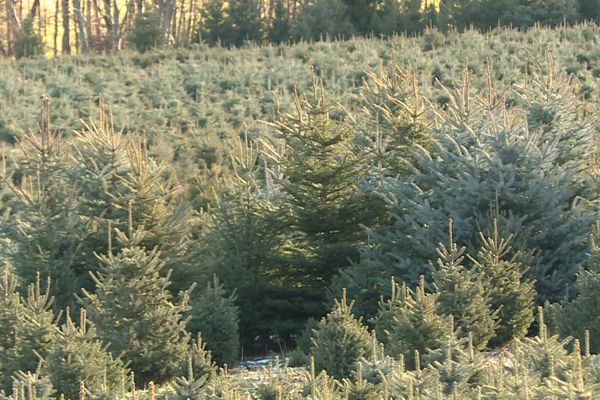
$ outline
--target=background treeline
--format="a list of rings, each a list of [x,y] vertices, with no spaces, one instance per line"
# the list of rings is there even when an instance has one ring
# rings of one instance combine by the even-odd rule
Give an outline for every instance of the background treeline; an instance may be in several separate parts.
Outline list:
[[[596,0],[363,0],[205,0],[159,0],[150,2],[139,0],[57,0],[53,3],[42,3],[38,0],[7,0],[0,13],[0,55],[21,57],[39,54],[64,54],[98,52],[113,52],[128,48],[144,51],[154,47],[187,47],[194,43],[220,44],[224,46],[240,46],[248,42],[263,43],[278,43],[303,40],[318,40],[325,37],[346,38],[357,35],[387,36],[399,33],[413,35],[431,27],[446,32],[451,29],[463,30],[470,27],[486,30],[500,26],[527,28],[537,23],[550,26],[587,21],[600,21],[600,3]]]
[[[600,391],[598,347],[599,232],[597,226],[598,176],[597,148],[600,59],[596,24],[548,29],[450,32],[429,31],[421,36],[225,49],[206,47],[72,58],[2,61],[0,88],[2,151],[0,206],[0,379],[7,399],[126,398],[139,386],[147,398],[274,398],[596,398]],[[309,366],[308,372],[289,376],[276,365],[270,381],[248,387],[227,372],[242,356],[279,350],[291,365]]]

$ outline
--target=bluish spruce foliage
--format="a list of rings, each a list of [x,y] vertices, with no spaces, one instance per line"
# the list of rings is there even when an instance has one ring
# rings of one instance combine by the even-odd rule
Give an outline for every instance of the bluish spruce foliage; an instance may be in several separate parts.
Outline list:
[[[435,248],[447,235],[447,220],[453,219],[456,242],[474,250],[480,245],[479,230],[490,231],[496,217],[499,224],[519,238],[513,251],[534,251],[534,256],[527,276],[535,280],[539,301],[561,299],[585,258],[586,241],[595,217],[590,201],[597,191],[589,172],[596,118],[583,112],[584,105],[577,95],[577,86],[564,77],[555,77],[554,66],[550,63],[548,75],[540,75],[502,95],[490,85],[488,90],[475,96],[469,86],[470,72],[465,68],[462,86],[455,90],[448,89],[449,103],[446,110],[440,111],[434,129],[431,150],[415,146],[411,170],[406,176],[383,176],[379,192],[386,202],[391,224],[369,230],[370,247],[364,251],[362,262],[385,275],[393,275],[414,285],[420,274],[430,275],[429,261],[436,259]]]

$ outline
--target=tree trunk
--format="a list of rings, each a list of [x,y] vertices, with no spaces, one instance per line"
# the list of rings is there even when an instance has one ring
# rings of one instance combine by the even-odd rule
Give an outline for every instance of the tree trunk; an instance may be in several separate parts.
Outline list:
[[[58,26],[59,28],[58,17],[60,8],[59,7],[60,5],[59,0],[56,0],[55,3],[54,25],[53,42],[53,56],[56,58],[58,54]]]
[[[63,33],[62,42],[62,54],[71,54],[70,31],[70,17],[69,0],[62,0]]]
[[[79,28],[79,40],[81,47],[82,53],[87,54],[88,52],[88,45],[86,31],[86,26],[85,21],[83,17],[83,13],[82,13],[80,0],[73,0],[73,4],[75,15],[76,20]]]
[[[88,54],[88,44],[87,37],[85,29],[85,21],[83,18],[83,12],[81,12],[81,0],[73,0],[73,11],[75,11],[75,19],[79,28],[79,42],[81,45],[81,50],[84,54]]]
[[[6,0],[6,4],[9,23],[9,29],[13,34],[17,34],[21,29],[21,22],[18,17],[16,12],[14,0]]]
[[[92,9],[91,0],[87,0],[85,9],[86,13],[86,18],[87,22],[86,27],[86,35],[88,46],[89,48],[93,48],[94,44],[94,40],[92,32],[92,15],[91,11]]]
[[[34,20],[39,8],[40,8],[40,0],[34,0],[33,4],[30,11],[28,15],[28,18],[32,21]]]

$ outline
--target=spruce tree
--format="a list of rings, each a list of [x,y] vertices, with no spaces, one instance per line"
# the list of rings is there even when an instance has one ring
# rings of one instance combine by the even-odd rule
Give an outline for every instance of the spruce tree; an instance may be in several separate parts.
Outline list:
[[[181,294],[179,301],[174,303],[168,290],[170,283],[168,274],[161,276],[164,265],[158,248],[148,252],[142,245],[146,234],[142,227],[134,231],[132,217],[130,212],[128,235],[115,228],[115,230],[121,251],[114,256],[110,244],[108,254],[99,256],[102,263],[100,270],[94,277],[97,290],[93,293],[84,290],[84,297],[82,301],[97,329],[99,337],[115,357],[120,356],[129,363],[139,382],[161,382],[175,377],[186,357],[187,345],[190,335],[184,330],[187,322],[183,316],[188,309],[189,294],[185,292]]]
[[[491,310],[497,310],[497,325],[494,337],[490,340],[490,344],[495,347],[505,344],[514,339],[519,339],[525,336],[534,318],[533,312],[535,297],[535,292],[532,282],[524,276],[527,271],[525,266],[522,262],[519,254],[510,255],[514,235],[500,232],[497,221],[494,219],[490,235],[480,234],[482,246],[473,260],[474,270],[485,279],[486,295],[490,300]]]
[[[165,270],[172,270],[170,291],[175,294],[188,288],[190,283],[197,280],[187,258],[189,238],[195,220],[181,194],[168,178],[164,167],[148,154],[147,145],[139,139],[128,137],[116,131],[111,114],[107,110],[101,98],[97,121],[88,123],[83,130],[76,132],[69,144],[70,155],[69,184],[79,186],[77,213],[81,220],[80,225],[87,228],[86,240],[79,248],[80,255],[78,269],[82,269],[89,281],[89,271],[94,272],[98,264],[95,253],[104,254],[108,251],[108,226],[127,232],[131,202],[135,207],[131,208],[136,226],[144,226],[146,232],[140,245],[150,252],[159,245],[166,265]],[[80,287],[93,291],[94,282],[87,282]],[[118,252],[122,243],[115,242],[113,251]]]
[[[15,326],[17,333],[17,344],[15,348],[16,353],[9,363],[10,367],[8,374],[13,375],[17,370],[25,373],[37,371],[41,361],[45,358],[51,347],[53,339],[56,333],[56,323],[58,319],[52,311],[51,308],[53,301],[49,294],[51,285],[49,279],[44,291],[42,290],[39,275],[36,283],[29,285],[27,296],[21,299],[21,306],[19,312],[19,318],[18,322]]]
[[[12,395],[9,397],[4,397],[0,392],[0,400],[56,400],[56,393],[48,377],[37,372],[28,372],[18,371],[13,377],[13,384]]]
[[[78,212],[78,189],[67,178],[69,167],[67,158],[62,141],[57,133],[52,131],[50,124],[50,104],[48,98],[43,98],[37,131],[26,136],[20,144],[24,155],[20,172],[22,174],[20,186],[8,178],[3,181],[11,189],[14,195],[10,197],[9,206],[15,213],[8,223],[0,225],[0,230],[14,245],[9,259],[21,283],[20,292],[25,297],[28,284],[34,284],[39,273],[43,281],[50,277],[52,282],[51,295],[54,299],[54,310],[57,311],[74,303],[74,293],[90,281],[87,272],[79,274],[77,269],[81,268],[80,249],[87,234],[87,227],[80,223]]]
[[[79,399],[82,381],[89,394],[103,393],[117,388],[122,376],[126,373],[121,360],[112,356],[98,338],[94,326],[87,320],[85,310],[81,310],[79,326],[73,321],[68,310],[65,323],[59,329],[53,341],[46,359],[45,371],[57,392],[69,399]]]
[[[372,347],[372,336],[362,323],[361,319],[356,319],[352,313],[353,302],[348,305],[344,291],[341,301],[336,300],[333,309],[319,323],[313,332],[313,343],[311,349],[317,370],[325,370],[330,375],[338,379],[350,377],[355,370],[359,359],[368,357]]]
[[[15,56],[17,59],[41,55],[44,53],[44,41],[40,34],[35,30],[32,18],[28,17],[22,21],[21,28],[15,39],[14,48]]]
[[[21,299],[17,291],[17,283],[15,275],[6,267],[3,272],[0,282],[0,386],[0,391],[10,392],[12,377],[12,373],[16,371],[11,365],[19,355],[17,348],[19,343],[18,334],[18,326],[23,307],[21,303]]]
[[[384,0],[382,6],[375,11],[371,23],[375,33],[384,36],[390,36],[400,31],[401,27],[399,24],[401,15],[400,12],[400,3],[395,0]]]
[[[420,274],[429,274],[429,261],[436,258],[435,247],[448,236],[446,220],[453,219],[459,246],[476,247],[480,230],[490,231],[496,214],[501,225],[520,238],[511,251],[535,254],[526,277],[535,281],[538,302],[561,299],[584,259],[586,241],[595,218],[595,212],[588,201],[572,201],[577,198],[590,199],[593,192],[588,161],[593,147],[590,141],[595,124],[592,118],[577,119],[577,108],[584,107],[574,85],[552,73],[552,79],[537,76],[526,87],[514,90],[524,104],[526,117],[519,106],[506,110],[493,86],[489,86],[487,96],[472,96],[469,70],[465,68],[461,90],[447,92],[451,99],[448,110],[439,112],[430,149],[415,146],[408,176],[386,177],[376,190],[386,202],[390,224],[369,229],[369,246],[362,254],[363,263],[376,266],[388,276],[392,275],[414,285]],[[504,121],[496,126],[490,121]],[[487,112],[474,112],[479,107]],[[489,209],[498,210],[492,216]]]
[[[590,344],[590,350],[595,354],[600,353],[600,298],[598,294],[600,287],[600,245],[599,241],[600,229],[599,224],[590,238],[590,249],[586,267],[579,272],[574,286],[576,294],[575,298],[562,304],[558,303],[547,307],[547,312],[550,316],[553,324],[550,328],[557,329],[564,336],[573,336],[584,342],[586,330],[589,332]]]
[[[473,336],[463,337],[457,336],[451,323],[449,331],[446,337],[440,341],[436,349],[427,353],[423,358],[430,373],[438,378],[443,393],[448,396],[454,392],[463,393],[464,397],[468,393],[474,394],[472,390],[473,386],[478,385],[485,384],[485,375],[484,370],[488,361],[485,355],[477,351],[473,343]]]
[[[262,35],[262,24],[259,3],[255,0],[231,0],[229,3],[229,23],[231,27],[231,31],[227,37],[226,43],[241,47],[246,41],[260,42]]]
[[[450,233],[448,246],[440,244],[438,248],[439,257],[436,264],[436,269],[433,273],[433,281],[438,293],[438,311],[445,315],[452,315],[456,324],[460,337],[466,337],[472,333],[474,347],[480,349],[486,347],[490,339],[494,337],[497,324],[497,310],[491,309],[491,301],[483,274],[476,270],[467,270],[463,264],[466,248],[458,248],[453,238],[452,220],[449,227]]]
[[[303,39],[316,41],[326,37],[331,39],[342,38],[347,38],[355,32],[355,28],[349,18],[347,5],[341,0],[317,0],[304,7],[294,21],[291,28],[291,36],[298,40]]]
[[[359,225],[372,219],[371,205],[372,197],[360,190],[359,185],[368,172],[362,148],[356,142],[356,133],[352,121],[343,117],[345,111],[335,106],[324,97],[323,88],[315,77],[311,94],[302,97],[295,95],[296,112],[291,114],[278,111],[276,122],[271,125],[278,131],[274,142],[266,145],[265,155],[270,158],[269,173],[279,194],[278,208],[271,214],[277,222],[273,227],[278,228],[283,242],[279,249],[278,264],[272,265],[271,280],[300,288],[311,302],[322,302],[322,293],[330,284],[340,268],[348,266],[359,259],[358,246],[364,238]],[[313,317],[319,317],[320,305],[312,303]],[[343,114],[338,120],[333,118],[336,112]],[[333,296],[340,296],[338,291]]]
[[[384,343],[386,353],[398,360],[401,356],[409,369],[414,369],[417,364],[415,357],[415,352],[422,354],[429,350],[435,350],[439,344],[446,336],[450,322],[450,317],[442,315],[438,312],[438,293],[426,293],[424,277],[422,277],[419,285],[414,292],[405,286],[398,286],[395,282],[391,299],[380,303],[380,309],[373,321],[378,338]]]
[[[237,362],[240,349],[240,344],[238,323],[239,319],[239,310],[235,303],[237,297],[233,292],[229,296],[215,274],[211,285],[210,281],[200,295],[194,298],[192,305],[192,316],[188,323],[188,330],[193,333],[199,332],[203,341],[211,352],[214,359],[219,365],[227,364],[231,366]]]
[[[41,361],[40,357],[44,358],[49,350],[55,331],[56,318],[50,309],[52,303],[52,299],[49,294],[49,282],[44,293],[42,290],[39,279],[28,287],[28,295],[23,298],[17,293],[16,277],[10,269],[6,267],[0,281],[0,331],[2,338],[0,342],[0,383],[6,392],[10,394],[11,386],[11,381],[14,375],[18,371],[25,373],[37,371]]]
[[[204,41],[212,45],[223,40],[230,32],[231,26],[226,11],[224,2],[220,0],[209,0],[203,3],[202,12],[202,18],[198,32],[199,40]]]
[[[197,377],[207,376],[209,380],[215,378],[217,373],[217,366],[213,360],[212,353],[206,349],[206,344],[202,339],[201,334],[198,334],[196,338],[192,342],[189,347],[188,353],[188,357],[191,361],[191,368],[188,363],[185,366],[185,371],[182,370],[181,376],[185,375],[185,372],[192,373]]]
[[[275,5],[274,16],[270,26],[267,31],[269,40],[273,43],[279,44],[288,41],[290,37],[290,22],[288,12],[288,10],[286,9],[284,0],[277,0]]]

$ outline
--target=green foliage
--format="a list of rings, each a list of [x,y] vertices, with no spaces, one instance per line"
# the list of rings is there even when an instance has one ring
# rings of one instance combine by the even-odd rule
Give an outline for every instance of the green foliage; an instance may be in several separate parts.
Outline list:
[[[211,352],[206,349],[206,343],[204,343],[200,334],[198,334],[196,338],[192,342],[188,351],[191,364],[186,365],[188,374],[193,373],[194,376],[201,377],[205,376],[209,379],[215,378],[217,371],[217,367],[213,360]]]
[[[79,327],[73,322],[68,312],[65,323],[59,329],[47,354],[45,371],[53,385],[60,394],[64,394],[66,398],[74,399],[79,398],[82,381],[85,385],[85,389],[91,394],[95,394],[113,390],[117,388],[122,376],[126,372],[120,359],[113,357],[97,337],[95,328],[86,318],[85,310],[81,311]]]
[[[32,18],[26,18],[22,21],[21,28],[15,39],[14,46],[15,57],[18,59],[28,57],[40,55],[44,54],[45,45],[42,37],[34,28]]]
[[[17,288],[15,276],[7,267],[3,273],[2,280],[0,284],[0,293],[2,300],[0,304],[1,315],[0,320],[0,327],[3,337],[0,347],[2,355],[0,359],[0,374],[3,389],[10,393],[11,381],[15,373],[19,371],[26,373],[38,371],[38,367],[40,363],[40,357],[44,358],[50,349],[55,332],[55,316],[50,310],[52,300],[49,295],[49,282],[45,292],[41,291],[39,276],[37,282],[28,286],[28,295],[22,299],[17,292]]]
[[[347,38],[356,32],[348,14],[348,9],[343,0],[318,0],[304,7],[292,25],[291,32],[292,37],[299,39],[303,39],[318,40],[323,37],[336,38]]]
[[[275,5],[274,16],[270,26],[267,31],[269,41],[273,43],[279,44],[288,41],[290,38],[290,28],[291,26],[288,13],[286,9],[284,0],[277,0]]]
[[[202,22],[199,28],[199,40],[204,41],[210,44],[215,44],[218,42],[223,42],[227,36],[231,31],[230,21],[226,12],[224,2],[219,0],[210,0],[203,3],[202,12]]]
[[[229,2],[229,16],[231,31],[227,37],[221,38],[225,44],[232,44],[236,46],[242,46],[246,41],[260,42],[262,38],[262,30],[261,11],[257,0],[233,0]]]
[[[227,364],[231,366],[237,363],[240,349],[239,330],[238,324],[239,320],[239,310],[235,303],[237,298],[234,292],[228,296],[224,287],[215,274],[211,285],[210,281],[207,286],[198,296],[194,297],[192,305],[192,317],[188,323],[188,328],[192,333],[199,332],[215,360],[220,365]]]
[[[296,114],[290,114],[279,111],[274,126],[277,130],[277,138],[266,145],[265,154],[275,164],[267,172],[272,174],[275,187],[280,193],[279,206],[273,216],[278,223],[273,227],[281,229],[281,237],[286,240],[281,247],[280,265],[270,274],[279,282],[293,282],[312,298],[321,300],[323,291],[331,282],[338,270],[359,259],[358,245],[364,237],[357,227],[371,218],[369,195],[360,191],[359,182],[367,173],[361,149],[354,141],[356,133],[352,126],[352,122],[343,118],[338,121],[331,116],[336,112],[345,113],[327,101],[315,78],[310,96],[300,97],[295,95]],[[313,310],[319,310],[319,305],[314,303]]]
[[[439,294],[437,300],[439,313],[446,315],[452,315],[461,337],[472,335],[473,345],[479,349],[485,348],[489,340],[494,336],[497,325],[497,309],[492,309],[490,296],[487,291],[488,287],[485,283],[484,272],[466,269],[463,264],[466,247],[458,248],[453,238],[452,220],[449,227],[449,243],[447,247],[440,243],[437,251],[439,255],[435,271],[433,273],[433,282]]]
[[[460,246],[476,247],[479,230],[490,231],[495,217],[489,211],[494,209],[501,225],[519,237],[519,246],[512,251],[535,251],[527,278],[536,280],[538,301],[561,298],[583,260],[585,241],[594,219],[594,210],[588,203],[573,201],[575,195],[588,199],[590,186],[584,183],[591,179],[587,161],[591,147],[589,132],[594,124],[594,118],[575,121],[578,105],[573,85],[557,79],[545,80],[538,76],[526,89],[513,93],[523,102],[527,115],[527,120],[513,108],[513,120],[502,117],[505,109],[495,99],[499,99],[493,86],[489,87],[487,99],[472,100],[469,87],[470,72],[465,69],[461,91],[447,91],[453,104],[441,116],[440,124],[435,132],[432,150],[416,147],[409,177],[388,177],[378,190],[386,201],[391,222],[389,226],[377,227],[369,231],[371,247],[363,252],[363,262],[412,283],[417,281],[419,274],[429,273],[428,262],[436,257],[433,249],[449,235],[444,228],[448,219],[454,219],[455,235]],[[492,119],[472,111],[481,107],[496,116]],[[494,126],[495,117],[505,122],[504,126]]]
[[[18,371],[13,377],[13,382],[12,397],[5,398],[0,392],[0,399],[5,400],[53,400],[56,398],[54,389],[48,377],[40,375],[39,372],[28,372]]]
[[[566,301],[562,304],[554,304],[549,307],[547,311],[551,318],[552,324],[551,328],[557,329],[564,336],[571,336],[576,337],[583,341],[587,332],[589,336],[591,351],[596,354],[600,351],[600,319],[599,315],[600,305],[597,294],[600,287],[600,246],[598,243],[598,239],[600,232],[600,227],[597,226],[590,240],[590,251],[586,267],[578,273],[575,285],[576,297],[570,301]]]
[[[508,257],[511,250],[511,245],[515,240],[514,235],[500,232],[497,222],[495,221],[490,235],[481,234],[482,246],[474,259],[474,269],[482,276],[485,283],[486,297],[489,298],[491,309],[496,310],[497,322],[495,334],[490,343],[494,347],[503,345],[515,339],[520,339],[525,336],[534,318],[533,313],[535,294],[532,282],[525,278],[526,267],[522,262],[523,256],[518,254]]]
[[[154,11],[150,12],[147,12],[137,15],[134,21],[134,26],[129,40],[135,49],[143,53],[155,48],[160,47],[164,44],[165,40],[164,33],[161,26],[161,19],[159,13]]]
[[[367,357],[371,348],[371,335],[364,325],[352,315],[352,304],[347,304],[345,291],[341,301],[336,300],[334,307],[319,323],[313,332],[313,344],[311,349],[317,370],[324,370],[332,376],[340,379],[348,377],[356,370],[357,362],[363,357]]]
[[[121,251],[114,256],[110,244],[108,254],[100,256],[102,267],[94,277],[96,288],[95,293],[84,291],[85,297],[82,302],[89,311],[90,318],[97,328],[99,337],[115,357],[120,356],[128,362],[138,380],[142,382],[163,382],[175,376],[186,357],[189,335],[185,329],[187,321],[183,316],[188,309],[189,296],[187,292],[181,293],[179,301],[174,302],[168,288],[170,284],[169,274],[161,277],[160,273],[164,265],[158,248],[148,252],[140,245],[145,238],[145,230],[134,230],[131,218],[128,235],[115,228]]]
[[[210,375],[198,375],[197,379],[194,373],[195,369],[193,365],[193,361],[191,357],[188,361],[188,377],[177,377],[173,385],[173,391],[168,397],[173,400],[200,400],[206,398],[205,386]]]
[[[379,311],[372,321],[378,338],[384,344],[386,353],[397,359],[401,358],[410,369],[416,369],[419,360],[415,358],[417,354],[422,354],[429,350],[434,350],[439,345],[439,341],[445,338],[451,324],[449,318],[438,313],[438,294],[426,293],[423,278],[414,292],[404,285],[400,286],[392,281],[393,290],[391,298],[380,303]]]

